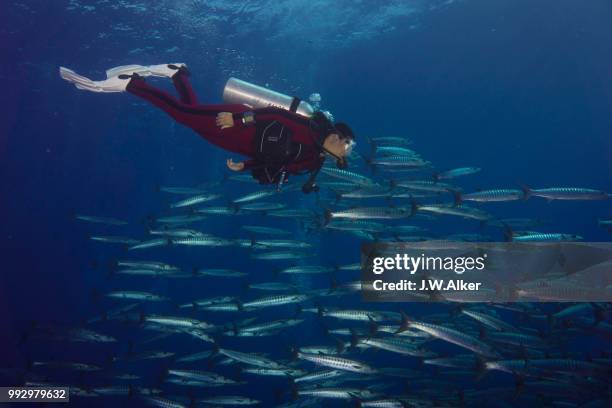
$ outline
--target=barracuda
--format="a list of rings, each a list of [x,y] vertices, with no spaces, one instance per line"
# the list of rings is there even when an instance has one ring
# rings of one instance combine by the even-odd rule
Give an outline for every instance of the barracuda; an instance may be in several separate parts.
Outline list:
[[[260,403],[261,401],[245,397],[239,396],[215,396],[217,397],[202,398],[197,400],[200,404],[219,405],[255,405]]]
[[[131,268],[136,268],[149,269],[169,271],[178,271],[179,269],[178,267],[164,263],[159,262],[147,261],[118,261],[117,264],[119,266]]]
[[[462,309],[461,313],[474,319],[478,321],[484,325],[499,331],[516,331],[517,329],[511,325],[506,323],[499,319],[487,314],[478,312],[472,310]]]
[[[421,211],[435,214],[444,215],[449,215],[458,216],[464,218],[485,221],[492,218],[490,214],[479,209],[462,206],[457,207],[444,205],[417,205],[417,211]]]
[[[332,168],[322,167],[321,172],[335,178],[341,179],[357,185],[368,187],[373,187],[378,185],[373,180],[367,177],[350,171]]]
[[[611,196],[604,191],[586,188],[566,187],[552,187],[554,188],[534,189],[526,189],[526,193],[527,195],[545,198],[548,200],[606,200]]]
[[[193,308],[199,307],[222,303],[227,303],[236,300],[236,298],[231,296],[221,296],[218,297],[203,299],[196,300],[192,302],[179,305],[179,308],[188,308],[195,307]]]
[[[348,231],[356,231],[377,232],[381,232],[390,227],[380,223],[365,221],[355,220],[347,221],[333,220],[324,227],[330,229]]]
[[[412,321],[404,314],[402,314],[403,318],[402,326],[399,331],[401,331],[405,328],[411,327],[426,332],[432,336],[472,351],[485,357],[492,358],[499,358],[500,356],[497,352],[488,345],[473,337],[453,329],[446,327],[429,323]]]
[[[259,202],[257,203],[252,203],[240,206],[239,209],[247,211],[264,211],[279,210],[286,207],[286,205],[281,203],[271,202]]]
[[[449,184],[432,181],[424,180],[400,180],[398,181],[392,181],[392,184],[397,187],[407,188],[407,189],[415,191],[421,191],[439,193],[446,193],[450,191],[460,191],[460,189],[454,186]]]
[[[225,349],[222,348],[217,351],[221,354],[234,360],[245,364],[250,365],[266,368],[273,368],[280,369],[285,368],[280,364],[272,360],[265,357],[254,354],[245,353],[237,351]]]
[[[200,188],[194,187],[182,187],[164,186],[160,186],[159,191],[173,194],[184,195],[196,195],[205,194],[206,190]]]
[[[313,274],[328,273],[333,272],[333,268],[316,265],[309,266],[305,265],[303,266],[295,266],[283,269],[279,273],[290,274]]]
[[[105,296],[112,298],[122,299],[137,300],[156,302],[165,301],[169,300],[168,298],[156,295],[148,292],[128,291],[114,291],[106,294]]]
[[[379,314],[375,312],[362,310],[320,310],[319,313],[321,316],[337,318],[343,320],[366,321],[381,321],[385,320],[384,316]]]
[[[169,375],[192,379],[193,380],[211,383],[220,384],[236,384],[236,381],[227,378],[215,373],[195,370],[187,370],[171,369],[167,371]]]
[[[176,271],[172,271],[155,269],[124,269],[114,272],[117,274],[123,275],[142,276],[152,276],[159,277],[163,276],[168,277],[176,274]]]
[[[291,251],[276,251],[272,252],[268,252],[256,253],[251,256],[255,259],[268,260],[283,260],[300,259],[305,258],[309,256],[313,256],[307,253],[303,252]]]
[[[116,236],[90,236],[89,239],[100,242],[110,243],[114,243],[130,245],[134,245],[140,242],[139,240],[134,239],[126,237]]]
[[[206,306],[198,307],[199,310],[211,311],[226,312],[237,312],[245,310],[239,303],[217,303],[219,304],[214,304]]]
[[[291,240],[257,240],[253,242],[253,246],[258,246],[266,248],[266,247],[273,248],[311,248],[312,244],[306,242]]]
[[[278,192],[274,190],[262,190],[262,191],[251,193],[231,201],[235,204],[243,203],[257,200],[263,198],[278,194]]]
[[[322,355],[318,354],[306,354],[308,353],[297,352],[297,358],[311,362],[320,365],[340,370],[368,374],[376,373],[376,370],[364,363],[354,360],[352,360],[335,356]]]
[[[294,380],[295,383],[305,382],[318,381],[334,378],[345,375],[345,371],[339,370],[327,370],[323,371],[307,374],[296,378]]]
[[[515,189],[492,189],[490,190],[486,190],[465,194],[456,193],[456,201],[459,202],[464,201],[487,202],[494,202],[513,201],[527,198],[523,191]]]
[[[279,369],[257,368],[246,368],[241,371],[243,372],[256,375],[265,376],[294,377],[304,375],[306,371],[295,369]]]
[[[155,221],[159,223],[166,224],[185,224],[198,222],[202,221],[206,219],[206,217],[200,215],[194,214],[187,215],[180,215],[164,217],[157,218]]]
[[[398,156],[387,156],[379,158],[375,158],[369,162],[373,165],[393,167],[423,167],[431,165],[431,163],[420,158],[410,156],[400,155]]]
[[[391,337],[389,338],[369,338],[359,339],[354,341],[355,346],[359,347],[361,345],[375,348],[403,355],[407,355],[416,357],[427,358],[436,357],[435,353],[419,348],[420,342],[405,341],[408,338],[397,338]]]
[[[179,238],[200,237],[209,236],[209,235],[199,231],[190,229],[166,229],[162,230],[149,230],[149,234],[154,235],[158,235],[175,238]]]
[[[120,220],[108,217],[91,216],[76,214],[75,219],[88,222],[118,226],[128,225],[129,224],[125,221]]]
[[[218,194],[202,194],[179,201],[170,205],[171,208],[181,208],[195,205],[214,200],[222,196]]]
[[[284,210],[277,210],[268,212],[267,215],[276,217],[287,218],[311,218],[315,215],[313,211],[305,209],[288,209]]]
[[[238,278],[248,276],[248,273],[237,271],[226,269],[195,269],[194,272],[194,276],[212,276],[217,277],[234,278]],[[220,302],[215,302],[218,303]]]
[[[215,326],[199,320],[182,317],[171,316],[149,315],[141,315],[141,320],[145,322],[155,323],[163,326],[167,326],[185,328],[189,328],[210,329],[215,327]]]
[[[357,208],[341,211],[327,211],[325,215],[326,219],[328,222],[333,219],[342,218],[359,220],[357,219],[398,219],[410,217],[413,211],[409,208],[377,207],[363,207],[361,208]]]
[[[253,283],[248,285],[248,288],[251,289],[267,291],[295,291],[298,287],[294,285],[286,283],[280,282],[263,282],[261,283]]]
[[[296,326],[304,322],[304,319],[287,319],[283,320],[278,320],[270,322],[263,323],[255,325],[242,327],[238,330],[241,332],[263,332]]]
[[[175,245],[194,246],[214,247],[225,246],[230,246],[234,243],[232,241],[221,238],[210,236],[204,237],[196,237],[184,238],[172,239],[171,243]]]
[[[572,234],[560,233],[531,233],[523,235],[512,236],[511,240],[514,242],[535,242],[540,241],[544,242],[549,241],[575,241],[584,239],[581,236]]]
[[[298,396],[306,396],[322,398],[351,400],[356,399],[365,398],[363,399],[371,398],[376,395],[376,394],[368,390],[364,390],[355,388],[315,388],[313,389],[305,389],[297,390],[296,392]]]
[[[481,169],[477,167],[460,167],[462,168],[457,168],[445,171],[434,175],[435,180],[445,179],[449,179],[458,177],[462,176],[471,175],[480,172]]]
[[[238,209],[234,207],[227,207],[217,206],[215,207],[205,207],[196,209],[195,212],[199,214],[216,215],[234,215],[239,213]]]
[[[242,306],[245,308],[259,308],[279,306],[289,304],[299,303],[305,301],[309,297],[305,295],[294,294],[290,295],[279,295],[266,297],[252,301],[243,303]]]
[[[144,249],[156,247],[161,246],[165,246],[169,245],[171,241],[169,239],[163,238],[157,238],[150,240],[141,242],[141,243],[128,247],[128,250]]]

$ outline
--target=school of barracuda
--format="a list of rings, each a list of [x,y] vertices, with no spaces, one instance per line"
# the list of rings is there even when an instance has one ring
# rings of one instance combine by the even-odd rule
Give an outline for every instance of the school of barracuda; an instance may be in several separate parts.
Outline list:
[[[321,189],[316,198],[300,200],[302,207],[284,205],[284,197],[301,195],[299,184],[264,188],[254,183],[251,194],[230,194],[237,182],[251,183],[250,175],[230,175],[226,181],[195,186],[160,186],[160,199],[170,207],[167,213],[153,216],[143,237],[121,236],[121,229],[128,221],[93,215],[76,215],[78,222],[103,224],[105,235],[93,224],[90,238],[102,245],[117,245],[120,253],[94,295],[104,312],[77,326],[37,325],[24,334],[23,342],[32,350],[30,363],[19,374],[25,385],[69,386],[74,400],[123,398],[162,407],[265,405],[284,407],[353,406],[378,408],[481,406],[611,407],[612,309],[608,303],[469,303],[462,297],[433,305],[397,303],[363,303],[360,299],[359,249],[354,249],[354,264],[316,264],[311,257],[319,250],[316,238],[321,234],[351,234],[364,241],[420,241],[435,247],[437,242],[493,240],[482,232],[433,237],[426,226],[455,216],[498,231],[510,242],[581,240],[572,231],[536,231],[542,223],[530,218],[507,218],[487,212],[485,203],[524,200],[608,200],[607,192],[571,186],[499,188],[465,193],[457,183],[464,177],[476,175],[481,169],[467,166],[438,172],[411,147],[407,138],[385,137],[370,139],[371,154],[367,158],[354,156],[348,171],[324,166],[317,182]],[[188,246],[193,251],[214,251],[219,247],[233,247],[239,256],[251,257],[252,271],[162,262],[162,251],[175,251]],[[201,297],[185,298],[147,291],[151,281],[186,288],[208,280],[228,288],[227,293],[202,290]],[[40,360],[36,355],[36,344],[68,347],[76,342],[91,347],[91,354],[74,361]],[[206,219],[225,216],[242,217],[242,229],[231,236],[216,236],[206,231]],[[265,401],[248,394],[254,384],[269,396]],[[319,332],[320,343],[308,342],[310,331]],[[610,231],[610,219],[593,220]],[[589,349],[573,348],[575,343],[589,344]],[[104,333],[118,329],[122,337]]]

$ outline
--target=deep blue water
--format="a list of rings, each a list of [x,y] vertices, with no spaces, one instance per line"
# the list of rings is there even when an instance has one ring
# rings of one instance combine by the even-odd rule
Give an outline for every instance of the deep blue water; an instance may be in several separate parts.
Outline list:
[[[110,216],[131,221],[118,235],[142,237],[149,216],[166,212],[172,197],[156,192],[158,185],[189,185],[220,180],[229,173],[223,162],[234,155],[219,150],[130,94],[95,94],[76,90],[58,76],[58,66],[66,66],[97,80],[107,68],[130,63],[145,64],[185,62],[190,66],[191,79],[202,103],[219,103],[224,83],[230,75],[304,98],[314,91],[323,95],[323,106],[355,129],[360,153],[370,153],[365,136],[401,136],[413,140],[412,147],[441,170],[463,166],[480,166],[483,172],[460,181],[464,189],[515,187],[520,183],[534,187],[573,186],[612,191],[612,51],[612,4],[608,1],[459,0],[454,2],[431,1],[397,2],[395,8],[372,1],[333,3],[307,1],[255,2],[241,9],[240,2],[179,2],[31,1],[9,1],[0,6],[2,45],[0,76],[3,91],[0,130],[0,263],[0,365],[23,367],[30,358],[87,355],[93,348],[100,358],[125,350],[127,338],[117,347],[78,344],[71,350],[57,343],[32,347],[17,344],[23,332],[35,322],[55,322],[75,325],[113,305],[93,298],[91,290],[106,291],[127,284],[106,279],[111,261],[125,255],[121,249],[87,240],[91,233],[115,235],[112,227],[74,222],[74,213]],[[531,201],[487,205],[486,209],[503,217],[528,217],[547,221],[542,231],[579,234],[587,241],[610,241],[610,234],[596,224],[598,219],[611,217],[610,201],[561,202]],[[226,267],[270,276],[272,268],[252,261],[237,249],[163,249],[150,257],[191,267]],[[341,264],[359,262],[359,238],[327,233],[314,237],[321,262]],[[216,234],[237,237],[243,222],[299,230],[298,222],[252,217],[211,217],[201,228]],[[225,289],[222,283],[198,282],[191,286],[160,280],[147,282],[141,289],[189,300],[203,293]],[[323,342],[316,323],[283,336],[282,347],[298,342]],[[478,223],[445,218],[432,228],[439,234],[479,231]],[[235,182],[222,187],[227,197],[237,197],[258,187]],[[316,208],[315,196],[295,196],[289,203]],[[133,331],[117,327],[100,330],[119,337],[137,338]],[[192,353],[200,347],[179,337],[172,346]],[[245,388],[271,404],[272,396],[255,385]],[[266,338],[254,342],[253,350],[274,350]],[[257,381],[270,389],[283,389],[283,381]],[[170,91],[167,81],[150,81]],[[328,285],[328,279],[323,277],[312,286]],[[417,305],[414,309],[427,314],[427,306]]]

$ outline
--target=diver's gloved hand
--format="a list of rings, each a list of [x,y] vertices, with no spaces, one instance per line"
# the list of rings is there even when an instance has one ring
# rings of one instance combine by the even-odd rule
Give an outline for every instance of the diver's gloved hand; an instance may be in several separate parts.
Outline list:
[[[233,114],[230,112],[222,112],[217,115],[216,120],[216,125],[220,127],[221,127],[222,130],[226,128],[233,127],[234,125]]]
[[[234,171],[242,171],[244,168],[244,162],[233,162],[232,158],[228,159],[226,163],[228,168]]]

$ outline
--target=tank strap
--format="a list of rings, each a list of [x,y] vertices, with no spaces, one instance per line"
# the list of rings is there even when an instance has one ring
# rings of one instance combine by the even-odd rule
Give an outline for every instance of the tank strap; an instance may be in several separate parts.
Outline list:
[[[301,101],[301,99],[297,97],[293,97],[289,110],[290,111],[295,113]]]

